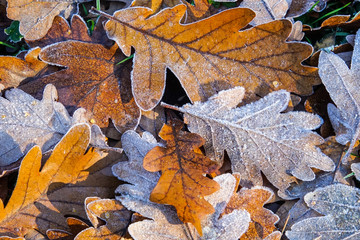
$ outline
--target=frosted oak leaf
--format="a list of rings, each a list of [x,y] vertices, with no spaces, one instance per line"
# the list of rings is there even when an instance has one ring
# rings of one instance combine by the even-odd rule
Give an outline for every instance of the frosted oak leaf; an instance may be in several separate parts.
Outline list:
[[[262,179],[261,172],[266,176],[268,180],[282,192],[297,178],[306,181],[312,181],[316,176],[311,169],[312,167],[326,171],[332,171],[335,167],[333,161],[323,153],[315,146],[322,143],[324,139],[311,130],[319,127],[322,123],[322,119],[316,115],[305,112],[294,112],[280,113],[286,109],[290,99],[290,94],[284,90],[274,92],[257,101],[238,108],[235,107],[243,100],[244,90],[241,86],[232,89],[222,91],[212,97],[205,103],[198,102],[185,105],[179,109],[185,116],[190,131],[198,134],[206,139],[205,148],[207,156],[221,163],[225,149],[231,160],[232,171],[241,173],[241,185],[262,185]]]

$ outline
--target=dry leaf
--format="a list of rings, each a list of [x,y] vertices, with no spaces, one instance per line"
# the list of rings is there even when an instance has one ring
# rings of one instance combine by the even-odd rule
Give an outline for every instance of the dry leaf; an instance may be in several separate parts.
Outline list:
[[[277,232],[274,224],[278,222],[279,217],[269,210],[262,207],[272,198],[274,194],[272,190],[268,188],[264,187],[254,187],[250,189],[243,188],[232,196],[224,211],[225,215],[229,213],[236,209],[242,209],[247,211],[250,215],[251,220],[248,231],[239,239],[242,240],[264,239],[271,235],[271,239],[276,239],[280,240],[281,234],[278,230]]]
[[[102,156],[98,153],[94,151],[89,151],[84,155],[90,140],[90,127],[85,124],[73,126],[69,131],[57,145],[52,154],[40,171],[41,163],[41,152],[40,147],[36,146],[32,148],[24,158],[20,167],[17,183],[10,199],[5,208],[0,201],[0,231],[2,235],[14,236],[14,237],[27,235],[35,230],[43,233],[50,228],[58,228],[66,230],[65,219],[62,214],[58,211],[58,206],[64,203],[64,195],[56,196],[56,192],[61,191],[63,187],[70,183],[75,183],[81,180],[85,180],[88,174],[84,169],[89,163],[98,161]],[[75,206],[71,206],[72,199],[67,198],[65,204],[70,205],[70,209]]]
[[[201,222],[203,229],[203,237],[199,236],[194,227],[184,224],[179,223],[179,220],[176,221],[176,211],[169,207],[167,208],[161,208],[161,205],[147,205],[135,198],[131,200],[125,200],[127,205],[131,206],[136,211],[137,211],[143,215],[149,217],[154,220],[146,220],[134,223],[129,226],[129,232],[135,240],[153,240],[162,239],[166,240],[175,239],[189,239],[200,240],[211,239],[236,240],[247,230],[250,219],[249,214],[243,210],[236,210],[229,214],[223,215],[220,219],[220,215],[224,210],[227,203],[230,199],[236,184],[235,178],[230,174],[224,174],[213,179],[220,184],[220,190],[204,198],[215,208],[215,213],[210,215]],[[122,198],[126,199],[127,195]]]
[[[25,93],[19,89],[12,89],[5,92],[5,98],[0,97],[0,160],[0,166],[6,166],[15,162],[25,154],[29,149],[35,145],[39,145],[44,153],[53,148],[73,124],[83,122],[82,116],[84,113],[84,109],[78,109],[71,118],[62,103],[56,102],[58,95],[55,87],[51,85],[47,85],[44,90],[43,99],[40,101]]]
[[[106,222],[108,224],[101,226],[88,228],[76,235],[75,240],[88,239],[96,239],[103,240],[101,239],[113,240],[117,240],[121,238],[125,233],[128,225],[129,225],[132,212],[128,210],[117,201],[112,199],[98,199],[87,204],[86,208],[93,214]]]
[[[246,27],[255,15],[250,9],[236,8],[227,10],[200,21],[186,25],[180,24],[186,10],[185,5],[178,5],[173,8],[164,10],[151,17],[152,11],[146,8],[130,8],[116,12],[105,25],[109,38],[116,40],[119,46],[128,57],[131,53],[131,46],[135,48],[134,62],[132,76],[132,90],[137,103],[144,111],[154,108],[162,97],[165,85],[165,68],[170,69],[179,79],[191,101],[205,100],[219,91],[236,86],[244,86],[248,92],[247,99],[255,98],[255,94],[262,96],[273,90],[284,89],[301,94],[311,94],[313,85],[319,83],[316,68],[306,67],[299,63],[311,54],[312,49],[309,45],[298,43],[289,43],[285,42],[291,30],[291,24],[288,20],[276,21],[239,32],[242,28]]]
[[[330,103],[327,108],[330,120],[336,134],[336,140],[340,143],[344,145],[350,141],[349,151],[343,156],[343,162],[345,163],[357,140],[360,134],[360,107],[359,82],[358,73],[360,69],[360,31],[357,31],[354,49],[351,64],[351,69],[349,69],[344,61],[339,57],[332,53],[321,52],[319,60],[319,74],[325,86],[336,106]]]
[[[179,121],[173,121],[168,124],[164,124],[159,134],[162,139],[166,141],[166,147],[157,146],[148,152],[144,158],[143,165],[146,171],[154,172],[161,171],[162,174],[156,186],[151,193],[150,200],[157,203],[173,205],[176,209],[180,220],[184,222],[191,222],[202,236],[200,222],[205,216],[214,212],[214,210],[209,203],[202,198],[220,189],[217,183],[202,175],[212,173],[220,167],[217,164],[196,151],[200,147],[206,142],[196,134],[181,131],[183,124]]]
[[[34,77],[44,69],[47,65],[46,63],[38,59],[38,56],[41,50],[40,48],[35,48],[30,50],[25,57],[25,60],[16,57],[10,56],[0,56],[0,79],[1,83],[7,88],[12,87],[16,87],[25,79],[29,77]]]
[[[301,41],[305,35],[306,34],[302,31],[303,29],[302,22],[300,21],[296,21],[293,25],[292,30],[288,38],[288,41]]]
[[[60,16],[56,16],[54,19],[51,27],[47,33],[43,38],[33,41],[27,40],[28,45],[32,47],[38,46],[39,47],[46,47],[46,46],[54,43],[59,42],[70,40],[75,40],[87,42],[103,44],[111,40],[107,40],[105,33],[105,31],[102,26],[100,18],[92,32],[91,36],[89,36],[88,28],[83,18],[76,14],[71,17],[71,27],[66,19]]]
[[[360,193],[359,189],[349,186],[340,184],[336,184],[317,189],[313,192],[306,194],[304,198],[307,205],[311,208],[325,216],[321,217],[309,218],[294,224],[291,231],[287,231],[286,235],[290,240],[305,239],[325,239],[329,240],[348,239],[357,239],[360,232],[359,220],[360,216],[359,199]]]
[[[83,2],[87,2],[91,0],[78,0],[54,1],[23,0],[7,0],[7,16],[11,19],[20,21],[20,26],[19,30],[26,40],[34,40],[42,38],[47,32],[50,28],[53,20],[56,16],[60,14],[66,18],[73,14],[78,12],[78,4]]]
[[[284,18],[288,10],[289,6],[288,0],[245,0],[240,3],[240,7],[244,7],[249,8],[255,12],[256,16],[251,23],[253,25],[258,25],[279,19]]]
[[[322,143],[323,139],[317,134],[311,130],[319,127],[323,121],[318,116],[304,112],[296,112],[280,113],[287,108],[290,98],[290,94],[283,90],[271,93],[257,101],[239,108],[235,108],[241,101],[244,95],[244,90],[241,86],[232,89],[222,91],[212,97],[205,103],[197,102],[193,105],[187,104],[178,110],[185,113],[185,117],[189,123],[188,127],[191,132],[197,133],[206,139],[205,149],[207,156],[221,163],[225,149],[232,163],[232,171],[241,173],[241,185],[245,186],[251,183],[255,185],[262,185],[261,171],[270,182],[282,192],[297,178],[306,181],[314,180],[315,175],[311,169],[312,167],[326,171],[333,171],[335,167],[333,161],[321,152],[316,146]]]
[[[209,239],[209,236],[219,236],[217,239],[227,240],[236,239],[247,229],[247,225],[250,220],[244,212],[238,210],[234,213],[226,215],[219,219],[219,215],[221,214],[234,191],[236,184],[235,178],[229,174],[222,175],[214,180],[219,182],[221,187],[220,191],[205,197],[216,209],[216,213],[207,217],[202,223],[203,231],[203,237],[199,236],[194,227],[188,224],[183,224],[179,219],[175,210],[172,206],[159,204],[150,201],[149,198],[152,190],[155,186],[160,176],[159,172],[152,173],[147,171],[142,167],[143,163],[143,159],[147,152],[157,145],[156,140],[152,135],[147,132],[143,133],[142,139],[135,131],[128,131],[123,134],[121,141],[124,150],[130,161],[120,162],[113,167],[113,172],[120,180],[130,183],[120,185],[116,191],[116,193],[121,195],[116,198],[129,209],[138,213],[147,218],[154,219],[131,224],[129,231],[135,239],[153,240],[164,239]]]
[[[110,50],[101,45],[70,40],[70,41],[57,43],[44,48],[40,54],[40,58],[50,64],[66,66],[67,68],[52,74],[20,86],[22,89],[36,96],[46,83],[52,83],[57,87],[59,94],[59,99],[66,107],[82,107],[86,109],[90,119],[94,119],[95,123],[101,127],[107,127],[109,122],[110,117],[113,121],[114,125],[121,131],[125,129],[134,128],[138,123],[140,116],[140,112],[133,99],[130,89],[130,82],[129,78],[130,68],[129,64],[118,64],[124,57],[117,49],[115,44]]]

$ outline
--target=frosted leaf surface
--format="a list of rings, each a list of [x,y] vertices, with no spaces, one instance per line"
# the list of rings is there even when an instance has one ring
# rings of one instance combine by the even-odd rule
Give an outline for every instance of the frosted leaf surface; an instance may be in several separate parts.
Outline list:
[[[286,14],[289,7],[289,4],[287,0],[245,0],[241,2],[240,7],[244,7],[252,9],[256,14],[256,16],[250,24],[257,25],[258,25],[269,22],[275,20],[283,18]]]
[[[204,236],[200,237],[194,227],[189,224],[183,224],[178,220],[176,210],[170,206],[156,204],[150,205],[143,205],[139,200],[133,210],[140,213],[145,211],[151,214],[146,217],[153,219],[134,223],[129,226],[129,232],[135,240],[144,240],[151,239],[155,240],[186,239],[194,239],[198,240],[205,239],[237,240],[247,230],[250,220],[250,214],[243,210],[236,210],[229,214],[225,215],[219,219],[220,215],[224,210],[233,193],[236,183],[235,178],[230,174],[223,174],[213,179],[220,184],[220,190],[213,194],[205,197],[205,199],[213,205],[215,209],[215,213],[209,216],[201,222]],[[158,214],[160,210],[163,214]]]
[[[304,198],[307,205],[324,216],[320,217],[309,218],[296,223],[292,226],[292,230],[286,232],[286,236],[291,240],[310,239],[325,239],[329,240],[348,239],[346,240],[354,239],[352,240],[359,239],[360,235],[360,190],[353,187],[341,184],[337,184],[333,185],[330,185],[326,187],[317,189],[313,192],[306,194]]]
[[[336,140],[343,145],[351,141],[349,150],[343,158],[343,162],[345,162],[356,142],[359,137],[360,131],[360,81],[359,75],[360,65],[360,30],[356,33],[355,44],[351,64],[351,69],[349,69],[344,61],[336,55],[332,53],[321,52],[319,59],[319,74],[323,83],[325,86],[336,106],[332,104],[328,104],[328,114],[331,122],[336,134]]]
[[[55,146],[58,142],[73,124],[84,121],[83,118],[84,109],[79,109],[74,113],[74,117],[71,118],[63,105],[56,101],[58,95],[56,89],[53,85],[47,85],[44,90],[43,99],[40,101],[19,89],[12,89],[5,92],[5,97],[0,97],[0,166],[6,166],[16,161],[24,155],[29,149],[35,145],[39,145],[43,153]]]
[[[360,163],[355,163],[351,165],[351,169],[353,173],[354,172],[356,179],[360,181]]]
[[[189,130],[202,136],[206,141],[205,147],[206,155],[222,164],[223,155],[225,149],[230,157],[233,172],[241,173],[242,185],[250,183],[257,185],[262,185],[261,171],[275,187],[283,191],[297,178],[306,181],[312,181],[316,176],[311,169],[312,167],[326,171],[333,171],[335,167],[333,161],[323,153],[316,146],[323,142],[323,138],[311,130],[318,128],[322,123],[322,119],[316,115],[305,112],[294,112],[282,113],[286,108],[290,99],[290,94],[284,90],[274,92],[257,101],[238,108],[235,107],[243,99],[244,89],[239,87],[219,92],[204,103],[198,102],[184,105],[180,110],[185,113],[185,119],[187,119]]]

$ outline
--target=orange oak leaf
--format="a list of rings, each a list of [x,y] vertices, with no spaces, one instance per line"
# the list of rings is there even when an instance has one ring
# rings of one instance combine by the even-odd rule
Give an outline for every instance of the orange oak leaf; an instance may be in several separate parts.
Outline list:
[[[90,128],[86,123],[73,126],[54,149],[50,157],[40,171],[42,153],[40,147],[36,146],[32,148],[24,158],[21,164],[16,186],[9,201],[4,208],[2,200],[0,203],[0,235],[4,236],[19,237],[29,236],[40,233],[44,236],[47,229],[55,228],[64,230],[68,230],[64,215],[69,214],[85,217],[85,213],[81,204],[84,200],[87,194],[96,192],[99,196],[108,197],[108,191],[113,191],[114,186],[111,186],[115,178],[107,179],[107,190],[100,186],[106,178],[103,174],[99,175],[99,172],[106,170],[103,168],[99,168],[98,165],[102,165],[104,154],[98,152],[93,150],[86,151],[90,140]],[[91,185],[87,184],[90,180]]]
[[[35,40],[43,37],[47,32],[50,28],[54,17],[60,14],[67,18],[72,14],[78,12],[78,3],[91,1],[89,0],[77,0],[55,1],[22,0],[7,0],[7,16],[11,19],[20,21],[20,26],[19,30],[26,40]]]
[[[38,96],[46,84],[51,83],[57,87],[59,95],[59,101],[63,103],[66,107],[84,107],[90,115],[88,119],[94,119],[96,124],[100,127],[108,127],[109,117],[120,132],[126,129],[133,128],[137,125],[140,117],[140,111],[135,102],[131,94],[129,77],[130,71],[129,63],[118,64],[125,56],[118,50],[116,45],[109,49],[99,44],[88,43],[70,40],[71,41],[61,42],[43,48],[40,54],[40,58],[50,64],[65,66],[67,68],[54,73],[29,82],[20,86],[24,91],[36,96]]]
[[[250,189],[243,188],[238,192],[233,195],[224,211],[224,214],[230,214],[233,210],[238,209],[246,210],[250,215],[251,221],[248,229],[246,233],[240,237],[241,240],[265,239],[275,239],[279,240],[281,236],[280,232],[276,230],[275,223],[278,223],[279,217],[269,210],[262,207],[271,199],[274,194],[272,190],[268,188],[256,186]]]
[[[51,27],[47,33],[43,38],[36,40],[27,40],[28,45],[32,47],[44,47],[51,44],[58,42],[70,40],[75,40],[94,43],[98,43],[103,44],[107,42],[112,42],[106,36],[105,31],[103,28],[101,18],[99,19],[90,37],[89,33],[88,28],[85,21],[80,15],[74,14],[71,19],[71,24],[70,26],[66,19],[60,16],[56,16],[54,19]]]
[[[38,59],[39,54],[41,50],[40,48],[34,48],[27,53],[24,60],[16,57],[10,56],[0,56],[0,83],[4,85],[5,88],[13,87],[17,87],[20,83],[20,82],[29,77],[33,77],[43,70],[47,65],[46,63]]]
[[[248,92],[247,100],[255,99],[256,94],[263,96],[274,90],[284,89],[300,94],[310,94],[312,90],[312,85],[320,83],[316,68],[301,65],[301,61],[308,57],[312,51],[312,46],[303,43],[285,42],[291,31],[292,25],[288,20],[278,20],[241,31],[253,19],[255,14],[252,10],[244,8],[236,8],[227,10],[200,21],[189,24],[181,24],[180,22],[186,11],[186,6],[178,5],[170,9],[165,9],[154,15],[151,9],[138,7],[125,9],[115,12],[113,16],[106,16],[111,20],[106,23],[105,28],[109,37],[117,42],[119,46],[128,57],[131,53],[131,47],[135,47],[135,52],[132,76],[132,88],[135,99],[139,106],[144,110],[152,109],[161,99],[165,86],[165,68],[170,69],[179,79],[191,101],[205,100],[219,91],[236,86],[244,86]]]
[[[201,235],[202,233],[200,221],[205,216],[214,212],[214,208],[203,197],[219,190],[219,185],[214,181],[202,175],[206,173],[211,173],[217,170],[219,166],[205,156],[198,152],[198,148],[206,142],[199,135],[181,131],[183,123],[179,121],[171,121],[169,125],[165,124],[158,135],[167,142],[166,148],[157,146],[148,152],[144,158],[143,165],[146,170],[152,172],[162,171],[162,174],[157,184],[150,195],[150,200],[157,203],[173,205],[177,209],[177,213],[181,221],[186,222],[191,222],[196,228]]]

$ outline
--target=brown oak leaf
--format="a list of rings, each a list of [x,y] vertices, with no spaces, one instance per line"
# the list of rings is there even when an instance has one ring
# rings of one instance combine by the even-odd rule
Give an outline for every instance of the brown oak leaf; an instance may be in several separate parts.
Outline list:
[[[236,8],[227,10],[200,21],[189,24],[180,24],[187,8],[183,5],[178,5],[172,8],[165,9],[154,15],[151,9],[138,7],[125,9],[115,12],[113,16],[108,16],[111,20],[106,23],[105,28],[109,37],[117,42],[119,46],[128,57],[131,53],[131,47],[135,47],[135,52],[132,76],[132,90],[137,103],[144,111],[154,108],[162,97],[165,86],[165,68],[170,69],[179,79],[191,101],[205,100],[219,91],[236,86],[244,86],[248,92],[247,101],[256,98],[256,94],[262,96],[274,90],[284,89],[300,94],[311,94],[313,84],[320,83],[316,68],[301,65],[301,61],[308,57],[312,51],[311,46],[301,43],[285,42],[291,31],[292,25],[288,20],[278,20],[241,31],[255,16],[252,10],[244,8]]]
[[[103,157],[98,152],[90,150],[84,155],[90,140],[90,127],[86,124],[79,124],[70,129],[69,131],[55,148],[52,154],[40,171],[41,163],[41,152],[40,147],[36,146],[32,148],[24,158],[20,167],[17,183],[10,199],[5,208],[1,200],[0,205],[0,234],[15,237],[22,237],[32,232],[40,231],[44,234],[47,229],[56,227],[61,228],[66,230],[65,219],[58,209],[61,204],[65,204],[71,210],[67,213],[76,212],[76,206],[72,206],[72,201],[79,193],[75,194],[71,199],[69,194],[65,195],[62,191],[67,184],[74,183],[86,179],[89,174],[85,169],[88,168],[90,163],[94,163]],[[76,189],[74,185],[72,190]]]
[[[26,78],[33,77],[40,73],[47,65],[46,63],[38,59],[39,54],[41,50],[40,48],[34,48],[29,51],[26,56],[24,60],[17,57],[11,56],[0,56],[0,83],[4,85],[5,88],[16,87]]]
[[[78,0],[56,1],[48,1],[26,0],[7,0],[7,16],[11,19],[20,21],[20,26],[19,30],[26,40],[34,40],[42,38],[47,32],[50,28],[54,17],[60,14],[67,18],[71,15],[78,12],[78,4],[83,2],[87,2],[91,0]]]
[[[143,165],[145,169],[151,172],[161,171],[162,174],[157,184],[150,195],[150,200],[157,203],[173,205],[177,210],[179,218],[184,222],[191,222],[196,228],[200,234],[202,233],[200,221],[207,215],[214,212],[214,208],[203,197],[219,190],[219,185],[214,181],[202,175],[214,172],[219,166],[196,150],[206,142],[199,135],[181,131],[183,123],[179,121],[172,121],[169,125],[165,124],[158,135],[167,142],[166,148],[157,146],[148,152],[144,158]]]
[[[65,66],[67,68],[54,73],[21,85],[20,88],[33,95],[38,96],[44,86],[49,83],[55,85],[59,93],[59,101],[69,108],[82,107],[86,109],[90,119],[94,119],[95,123],[102,127],[106,127],[111,119],[119,131],[126,129],[133,128],[137,125],[140,117],[140,112],[131,94],[129,77],[130,71],[130,62],[118,64],[124,57],[117,48],[115,44],[110,50],[99,44],[88,43],[70,40],[65,42],[60,42],[44,48],[40,54],[40,58],[50,64]]]
[[[264,239],[271,235],[271,239],[280,239],[281,235],[280,231],[276,231],[275,223],[279,221],[279,217],[269,210],[262,207],[271,199],[274,194],[271,189],[264,187],[257,186],[250,189],[243,188],[238,192],[233,195],[226,207],[223,214],[228,214],[237,209],[241,209],[245,210],[250,214],[251,222],[249,223],[249,227],[246,233],[240,237],[241,240]]]

